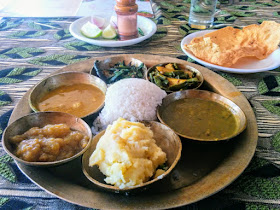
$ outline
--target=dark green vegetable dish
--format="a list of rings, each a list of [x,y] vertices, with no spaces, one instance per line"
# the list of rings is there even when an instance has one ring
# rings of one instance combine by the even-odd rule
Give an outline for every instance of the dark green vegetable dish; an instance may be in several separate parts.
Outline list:
[[[217,102],[203,99],[195,98],[183,98],[175,101],[169,104],[162,113],[162,120],[176,132],[186,137],[208,141],[214,141],[220,139],[226,139],[236,133],[237,127],[237,121],[233,113],[225,106]]]
[[[202,83],[203,81],[201,73],[197,70],[192,67],[189,67],[189,68],[184,65],[175,63],[163,63],[165,64],[160,64],[155,66],[148,70],[148,74],[147,76],[149,81],[154,83],[162,89],[168,92],[190,89],[194,89],[199,87]]]
[[[138,66],[132,64],[131,62],[126,65],[124,61],[118,62],[106,69],[101,68],[100,65],[100,61],[96,60],[94,64],[94,69],[99,77],[107,83],[113,83],[119,80],[126,78],[143,78],[144,76],[144,63],[142,63]]]

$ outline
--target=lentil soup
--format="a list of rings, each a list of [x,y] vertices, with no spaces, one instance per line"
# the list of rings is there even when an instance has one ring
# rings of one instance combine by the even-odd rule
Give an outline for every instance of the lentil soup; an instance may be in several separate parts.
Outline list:
[[[181,134],[185,136],[192,137],[197,139],[210,140],[215,140],[230,137],[236,131],[237,127],[237,122],[235,117],[231,111],[226,107],[216,102],[208,100],[195,98],[185,98],[173,102],[168,105],[167,106],[162,114],[162,118],[165,123],[169,126],[176,132]]]

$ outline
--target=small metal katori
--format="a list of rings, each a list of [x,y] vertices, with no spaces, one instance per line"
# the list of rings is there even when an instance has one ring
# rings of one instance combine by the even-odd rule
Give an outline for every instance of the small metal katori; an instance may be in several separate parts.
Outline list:
[[[61,112],[39,112],[35,113],[32,113],[24,116],[11,123],[5,130],[2,137],[2,144],[5,151],[14,159],[18,162],[25,165],[43,167],[48,167],[61,165],[71,161],[79,157],[87,150],[90,145],[92,138],[92,133],[90,128],[88,124],[83,120],[70,114],[65,113]],[[70,127],[71,130],[79,131],[85,135],[89,136],[89,141],[86,147],[76,154],[71,157],[65,159],[49,162],[29,162],[22,159],[18,157],[14,154],[15,146],[11,143],[10,138],[16,135],[20,135],[28,130],[33,127],[37,127],[41,128],[49,124],[61,124],[61,123],[65,124]]]
[[[134,77],[135,78],[144,78],[147,71],[147,68],[145,64],[140,60],[132,57],[120,56],[114,56],[116,57],[112,57],[102,60],[95,60],[93,69],[91,70],[91,74],[99,77],[103,80],[108,84],[113,83],[121,79]],[[121,63],[125,65],[126,67],[122,67],[117,70],[117,67],[115,70],[111,70],[115,65]],[[134,75],[128,75],[132,73]],[[130,68],[133,68],[133,70],[129,69]],[[125,68],[127,67],[129,68],[127,69]]]
[[[145,75],[145,79],[149,81],[154,83],[162,89],[166,91],[168,93],[177,92],[175,91],[190,89],[198,89],[203,84],[204,80],[203,74],[196,68],[192,66],[185,64],[170,62],[166,62],[162,63],[159,63],[150,67],[147,71]],[[170,87],[161,86],[155,82],[155,80],[151,78],[151,73],[155,71],[157,67],[163,67],[170,64],[173,65],[175,65],[178,69],[180,71],[191,72],[198,81],[194,82],[192,82],[192,78],[188,78],[184,79],[186,80],[183,84],[183,85],[179,84],[178,83],[179,87],[174,89],[175,90],[170,89]],[[170,78],[173,78],[180,79],[180,76],[176,75],[174,75]],[[157,78],[168,77],[166,74],[163,74]]]
[[[95,86],[101,90],[104,94],[105,95],[107,89],[107,85],[106,84],[103,80],[96,76],[94,76],[90,74],[82,72],[78,72],[70,71],[68,72],[64,72],[52,75],[49,76],[41,81],[33,87],[29,96],[28,101],[30,106],[33,111],[38,112],[37,104],[42,97],[53,90],[62,86],[68,85],[79,84],[90,84]],[[97,109],[87,115],[81,118],[87,121],[93,120],[91,119],[97,116],[93,116],[95,115],[103,108],[104,104],[104,101]]]
[[[143,123],[153,131],[154,137],[156,143],[166,154],[167,159],[166,164],[168,168],[163,174],[156,178],[152,178],[148,181],[136,186],[121,189],[118,187],[108,184],[104,180],[105,176],[100,171],[97,166],[89,167],[89,158],[96,148],[98,142],[100,138],[104,135],[105,131],[104,130],[94,137],[90,146],[88,150],[83,154],[82,161],[82,166],[84,175],[93,183],[99,187],[105,190],[118,193],[138,193],[148,189],[167,177],[170,174],[177,164],[181,157],[182,145],[181,141],[178,135],[171,129],[165,125],[158,122],[152,121],[143,121]]]
[[[236,121],[237,127],[233,133],[230,136],[226,137],[221,137],[217,139],[204,139],[200,137],[195,137],[187,134],[183,134],[175,130],[176,133],[180,136],[189,139],[201,141],[214,141],[227,140],[232,138],[238,135],[245,129],[247,124],[247,120],[245,115],[241,108],[232,101],[225,97],[216,93],[210,91],[202,90],[182,90],[184,91],[179,91],[172,93],[168,95],[163,99],[162,103],[157,109],[157,115],[160,121],[166,125],[170,127],[166,121],[164,120],[162,116],[165,111],[166,107],[173,102],[174,102],[181,99],[188,98],[194,98],[207,100],[216,102],[222,105],[228,109],[233,115],[234,116]],[[187,116],[181,116],[184,117],[189,117]]]

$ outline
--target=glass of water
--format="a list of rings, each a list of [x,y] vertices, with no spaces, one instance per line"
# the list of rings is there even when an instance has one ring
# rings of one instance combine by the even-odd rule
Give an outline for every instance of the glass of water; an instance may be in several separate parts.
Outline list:
[[[214,21],[214,17],[216,8],[217,0],[191,0],[191,5],[189,17],[189,24],[192,28],[205,29],[212,26]]]

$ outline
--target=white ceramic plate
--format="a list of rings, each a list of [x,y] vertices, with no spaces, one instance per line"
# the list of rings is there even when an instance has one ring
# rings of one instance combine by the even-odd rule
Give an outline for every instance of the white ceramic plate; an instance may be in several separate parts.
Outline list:
[[[259,60],[256,58],[243,58],[241,59],[235,64],[231,67],[225,67],[212,64],[202,60],[196,57],[192,54],[192,52],[186,50],[182,47],[186,44],[189,44],[190,42],[193,38],[202,36],[210,32],[215,31],[213,30],[206,30],[204,31],[200,31],[187,35],[181,42],[181,48],[185,54],[191,58],[204,66],[220,70],[226,72],[245,74],[250,73],[254,73],[272,70],[280,66],[280,47],[276,50],[265,59],[261,60]]]
[[[91,18],[92,17],[89,16],[78,19],[71,24],[69,28],[70,32],[74,37],[78,39],[86,42],[92,44],[105,47],[120,47],[132,45],[136,44],[145,40],[149,38],[156,32],[157,28],[155,23],[151,20],[142,16],[138,16],[137,19],[137,24],[139,28],[143,31],[144,35],[134,39],[122,41],[116,40],[108,40],[100,38],[94,39],[88,38],[81,34],[81,28],[88,20],[89,22]]]

